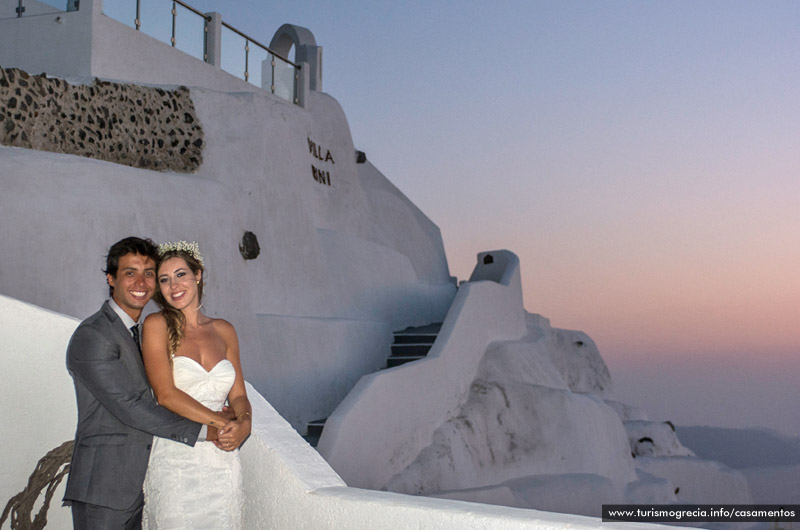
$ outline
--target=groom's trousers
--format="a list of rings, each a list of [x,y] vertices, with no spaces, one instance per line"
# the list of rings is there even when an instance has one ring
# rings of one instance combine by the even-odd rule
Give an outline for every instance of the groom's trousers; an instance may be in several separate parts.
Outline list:
[[[142,493],[130,508],[123,510],[117,510],[110,508],[71,500],[71,506],[74,530],[142,530],[142,515],[144,500]]]

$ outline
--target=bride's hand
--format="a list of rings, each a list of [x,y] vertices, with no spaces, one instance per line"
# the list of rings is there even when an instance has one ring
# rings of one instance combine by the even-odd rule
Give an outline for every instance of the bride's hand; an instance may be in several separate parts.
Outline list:
[[[251,429],[251,422],[248,414],[244,418],[228,421],[219,432],[218,439],[218,447],[227,451],[232,451],[239,447],[244,440],[249,436]]]

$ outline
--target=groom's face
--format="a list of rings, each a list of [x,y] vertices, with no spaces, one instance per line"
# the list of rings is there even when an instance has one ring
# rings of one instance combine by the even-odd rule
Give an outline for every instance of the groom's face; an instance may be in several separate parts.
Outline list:
[[[137,322],[143,309],[152,297],[155,291],[155,263],[151,258],[138,254],[127,254],[119,258],[119,264],[116,276],[107,275],[109,285],[114,288],[113,297],[116,303]]]

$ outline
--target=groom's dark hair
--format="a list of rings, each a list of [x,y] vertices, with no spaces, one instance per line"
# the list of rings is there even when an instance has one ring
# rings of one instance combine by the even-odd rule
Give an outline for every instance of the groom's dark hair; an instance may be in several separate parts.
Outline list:
[[[104,272],[116,278],[120,258],[128,254],[139,254],[150,258],[156,262],[158,254],[157,247],[153,241],[147,238],[141,238],[131,236],[123,239],[112,245],[106,257],[106,268]],[[109,296],[113,297],[113,286],[109,286]]]

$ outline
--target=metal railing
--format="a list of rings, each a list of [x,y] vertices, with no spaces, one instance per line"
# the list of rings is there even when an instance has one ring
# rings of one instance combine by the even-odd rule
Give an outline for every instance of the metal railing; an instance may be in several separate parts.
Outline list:
[[[171,12],[172,18],[170,44],[175,48],[177,43],[176,34],[177,10],[177,6],[181,6],[190,12],[195,14],[201,17],[203,21],[203,58],[206,62],[208,58],[207,49],[207,42],[208,24],[212,18],[179,0],[172,0],[172,7]],[[136,9],[135,28],[141,31],[141,0],[136,0]]]
[[[29,3],[27,7],[24,0],[18,0],[14,9],[15,16],[18,18],[28,15],[48,14],[69,11],[77,11],[79,0],[40,0],[34,3]],[[9,15],[4,14],[0,14],[0,18],[4,18]],[[14,4],[10,1],[8,7],[10,7]],[[28,7],[32,7],[32,11],[28,11]],[[52,8],[52,11],[47,8]],[[11,13],[3,10],[6,13]]]
[[[252,84],[263,88],[290,102],[298,103],[297,87],[299,75],[299,66],[286,58],[280,56],[261,43],[234,27],[222,21],[223,34],[219,36],[222,52],[218,61],[212,61],[209,55],[209,33],[211,26],[212,17],[202,12],[180,0],[152,0],[146,2],[147,14],[143,9],[143,0],[135,0],[135,17],[132,27],[185,52],[207,62],[213,62],[221,69]],[[124,10],[124,6],[130,6],[130,0],[104,0],[103,9],[105,14],[121,22],[129,24],[131,13]],[[202,28],[198,27],[196,31],[202,31],[202,39],[198,39],[190,33],[184,35],[178,23],[179,9],[198,17],[202,22]],[[251,67],[253,55],[262,60],[269,60],[270,69],[263,68],[255,76]],[[166,5],[171,2],[172,6],[170,13],[171,25],[167,31],[164,26],[166,10],[162,13],[158,12],[156,6]],[[234,38],[243,40],[243,54],[235,52],[236,47],[225,36],[227,30]],[[202,42],[202,52],[192,48],[192,42]],[[152,27],[143,24],[143,19],[149,17],[153,19]],[[265,73],[267,77],[267,84],[261,78]],[[255,46],[256,50],[251,50],[251,43]]]
[[[250,66],[251,51],[255,55],[258,50],[251,50],[251,43],[261,50],[263,58],[261,64],[264,65],[263,60],[269,60],[270,68],[269,76],[270,82],[269,89],[272,93],[291,101],[297,102],[297,81],[299,73],[299,66],[287,59],[278,55],[266,46],[232,26],[222,21],[222,27],[232,32],[234,36],[243,39],[244,63],[242,73],[244,80],[250,82],[251,73]],[[262,79],[260,83],[252,83],[267,89]],[[222,67],[228,72],[238,76],[237,72]],[[225,44],[225,39],[223,34],[223,47]],[[262,67],[261,76],[265,73]]]

